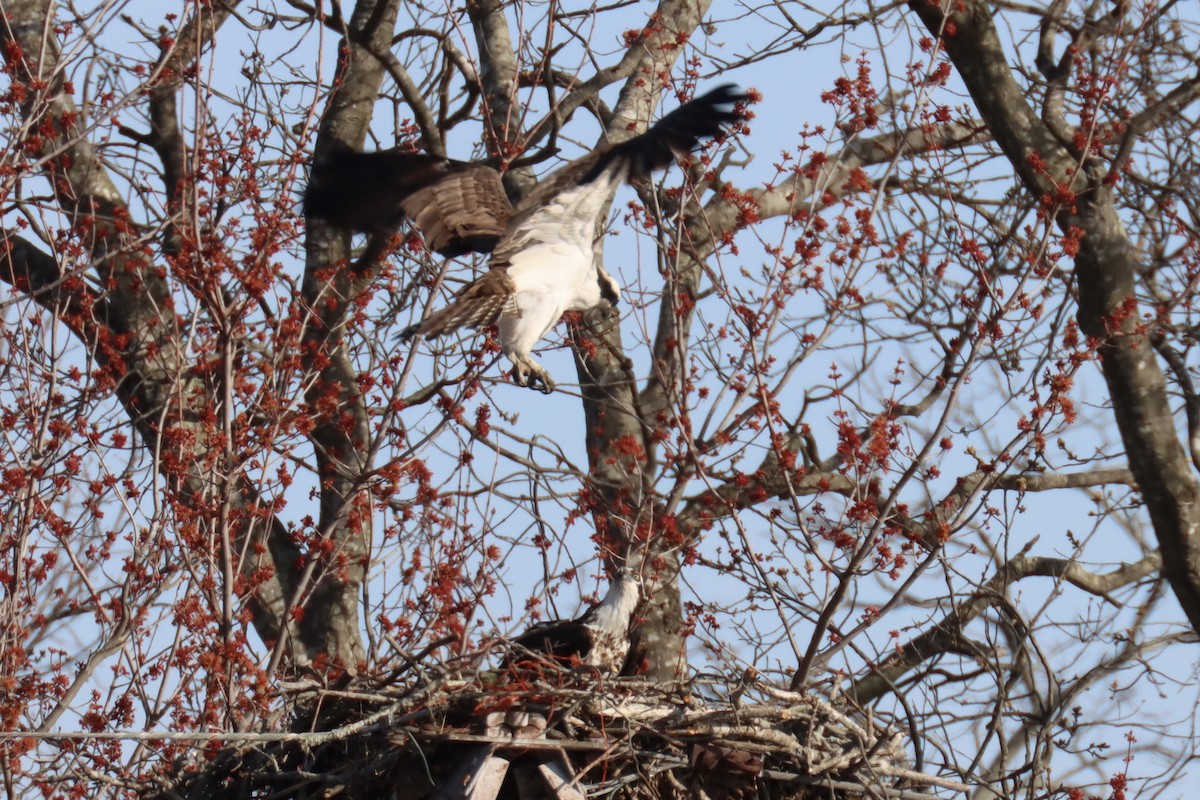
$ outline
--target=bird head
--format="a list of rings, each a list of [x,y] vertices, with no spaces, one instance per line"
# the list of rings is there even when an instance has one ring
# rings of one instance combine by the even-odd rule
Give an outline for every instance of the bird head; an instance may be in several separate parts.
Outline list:
[[[612,577],[609,590],[603,602],[607,604],[618,602],[623,605],[636,605],[642,598],[644,582],[640,573],[628,565],[623,565],[615,571]]]
[[[602,630],[623,634],[627,631],[631,620],[641,600],[642,582],[641,577],[634,571],[625,566],[613,573],[608,592],[600,603],[589,611],[587,615],[593,625]]]
[[[601,298],[606,301],[614,308],[619,304],[621,293],[621,286],[609,273],[600,267],[597,272],[600,289]]]

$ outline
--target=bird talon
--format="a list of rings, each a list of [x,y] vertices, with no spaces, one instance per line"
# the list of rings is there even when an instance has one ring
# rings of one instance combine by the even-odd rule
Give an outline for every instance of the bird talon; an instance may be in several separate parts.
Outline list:
[[[515,364],[510,373],[513,380],[517,385],[538,391],[548,395],[555,389],[555,384],[546,371]]]
[[[544,369],[540,370],[531,370],[529,377],[528,387],[539,391],[544,394],[549,395],[554,391],[555,385],[554,381],[550,378],[548,373]]]

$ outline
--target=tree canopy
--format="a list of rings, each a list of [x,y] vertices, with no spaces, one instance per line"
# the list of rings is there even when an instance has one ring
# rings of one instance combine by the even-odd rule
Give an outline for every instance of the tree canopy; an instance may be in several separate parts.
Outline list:
[[[1200,24],[1181,2],[847,2],[828,12],[793,3],[617,2],[574,8],[555,2],[469,0],[462,9],[393,0],[82,4],[8,0],[3,3],[0,299],[0,585],[0,756],[8,796],[225,796],[243,763],[267,771],[275,744],[314,730],[341,743],[386,722],[388,746],[413,757],[431,747],[430,708],[447,729],[483,719],[504,692],[554,708],[537,724],[571,740],[558,700],[650,686],[685,709],[666,728],[653,706],[628,711],[625,747],[695,748],[649,777],[564,744],[580,782],[616,793],[720,795],[703,773],[735,773],[751,783],[799,769],[819,717],[848,757],[771,784],[777,796],[863,786],[863,769],[891,776],[873,791],[975,797],[1175,797],[1194,768],[1200,626],[1200,401],[1191,378],[1200,256]],[[559,386],[547,397],[512,384],[493,329],[425,343],[396,337],[486,268],[486,256],[438,257],[410,224],[356,235],[301,212],[311,163],[344,150],[403,149],[496,165],[513,200],[598,143],[631,137],[690,96],[730,81],[750,91],[745,117],[725,136],[616,195],[596,255],[624,288],[617,312],[568,313],[539,351]],[[625,563],[642,575],[638,678],[579,689],[580,674],[479,680],[532,623],[576,615]],[[325,753],[285,795],[315,797],[336,783],[310,777],[343,757]],[[600,730],[617,722],[589,705],[576,716]],[[813,702],[802,734],[789,714]]]

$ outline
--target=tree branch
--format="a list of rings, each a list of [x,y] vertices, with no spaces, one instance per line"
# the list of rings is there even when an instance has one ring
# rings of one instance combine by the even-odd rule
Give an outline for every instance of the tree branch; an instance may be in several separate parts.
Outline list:
[[[1079,328],[1094,341],[1130,466],[1142,495],[1164,556],[1166,576],[1195,629],[1200,630],[1200,490],[1175,431],[1162,370],[1154,358],[1147,331],[1141,326],[1134,281],[1139,267],[1136,251],[1119,217],[1105,175],[1091,175],[1030,108],[1009,67],[988,4],[978,0],[957,3],[949,13],[925,0],[913,0],[909,7],[935,36],[952,23],[942,41],[986,124],[1023,184],[1066,236],[1078,241],[1075,275],[1079,291]]]
[[[18,237],[9,237],[0,277],[30,291],[35,300],[59,314],[113,376],[114,390],[171,490],[180,496],[180,515],[198,514],[201,526],[210,524],[212,478],[205,463],[212,435],[200,422],[211,399],[210,387],[189,368],[165,272],[156,267],[132,223],[127,207],[89,141],[80,132],[75,104],[62,85],[57,39],[50,32],[54,18],[50,0],[27,0],[7,5],[9,14],[0,25],[0,39],[15,79],[43,89],[28,92],[22,109],[28,125],[57,132],[43,141],[40,152],[60,206],[76,225],[74,233],[87,244],[100,283],[110,289],[100,302],[72,275],[63,276],[59,264]],[[284,526],[269,512],[244,474],[236,475],[222,500],[232,512],[231,523],[245,556],[243,575],[255,577],[245,585],[256,630],[266,642],[281,639],[286,582],[292,578],[297,554]]]
[[[1107,595],[1116,590],[1141,580],[1163,568],[1163,557],[1156,551],[1135,562],[1123,565],[1109,573],[1098,574],[1086,570],[1074,560],[1019,555],[1009,560],[988,583],[931,629],[903,646],[898,653],[877,667],[872,674],[854,683],[847,694],[861,705],[865,705],[894,690],[900,678],[919,664],[954,647],[966,626],[996,602],[1006,596],[1009,586],[1028,577],[1051,577],[1064,580],[1085,591],[1113,602]]]

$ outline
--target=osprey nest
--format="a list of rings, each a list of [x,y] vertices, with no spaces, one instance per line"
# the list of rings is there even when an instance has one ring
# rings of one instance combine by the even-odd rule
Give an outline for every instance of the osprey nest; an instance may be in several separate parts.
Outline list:
[[[921,773],[906,766],[902,734],[842,701],[811,692],[786,692],[749,673],[732,685],[707,678],[667,685],[638,678],[597,679],[596,673],[551,666],[538,672],[486,671],[468,680],[427,675],[386,684],[358,682],[336,689],[305,682],[287,686],[296,709],[290,733],[246,736],[155,779],[140,792],[143,797],[183,800],[239,800],[253,798],[335,798],[385,800],[560,800],[590,798],[792,798],[935,800],[931,788],[968,789],[961,784]]]

